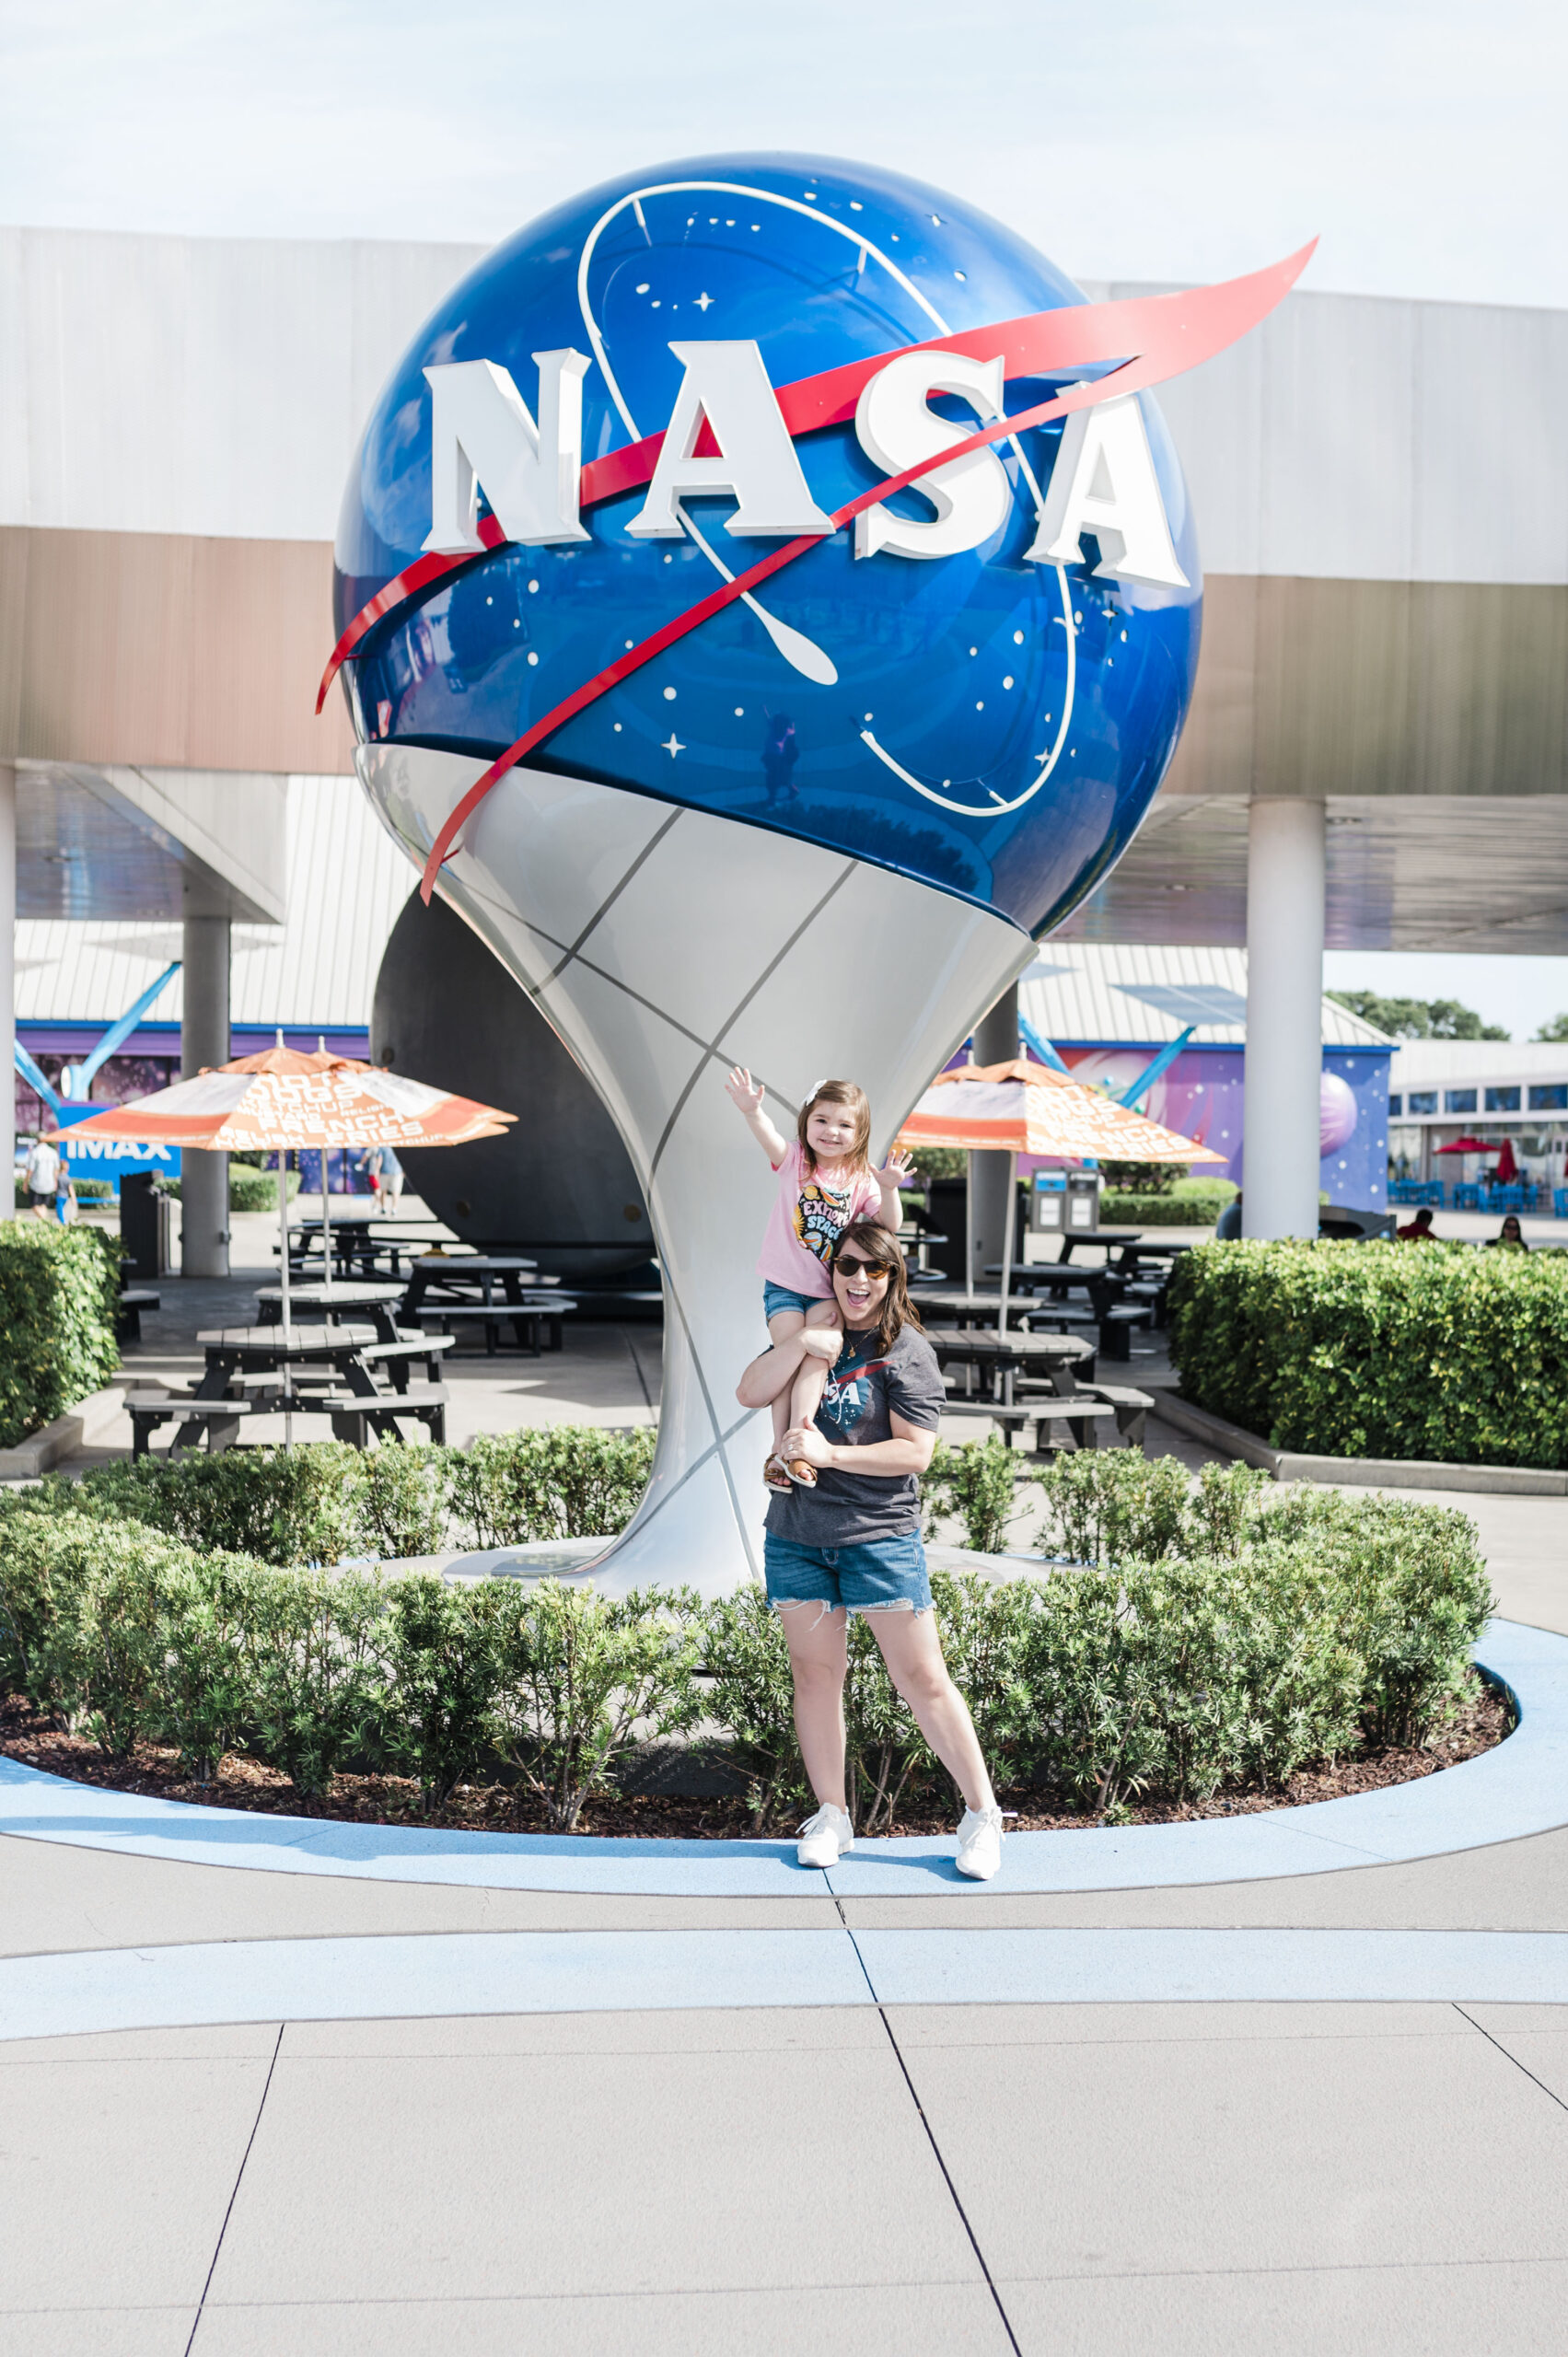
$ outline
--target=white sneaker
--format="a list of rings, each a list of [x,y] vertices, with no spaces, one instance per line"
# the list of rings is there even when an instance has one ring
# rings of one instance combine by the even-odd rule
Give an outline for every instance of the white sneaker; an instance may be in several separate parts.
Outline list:
[[[825,1868],[832,1865],[853,1847],[854,1830],[848,1814],[832,1805],[824,1805],[799,1829],[797,1862],[803,1867]]]
[[[957,1870],[970,1878],[984,1880],[992,1878],[999,1872],[1004,1834],[1001,1809],[995,1805],[980,1812],[967,1807],[958,1830]]]

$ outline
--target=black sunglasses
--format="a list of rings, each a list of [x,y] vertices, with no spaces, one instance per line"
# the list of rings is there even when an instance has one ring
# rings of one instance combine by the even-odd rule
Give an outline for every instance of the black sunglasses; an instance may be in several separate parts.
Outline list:
[[[848,1253],[841,1252],[836,1257],[833,1264],[835,1271],[849,1274],[864,1272],[867,1277],[887,1280],[892,1271],[886,1266]]]

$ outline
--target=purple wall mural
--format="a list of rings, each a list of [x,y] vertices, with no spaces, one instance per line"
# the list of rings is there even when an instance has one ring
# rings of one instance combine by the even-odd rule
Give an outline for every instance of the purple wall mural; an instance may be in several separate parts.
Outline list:
[[[1332,1202],[1381,1211],[1387,1204],[1387,1155],[1390,1051],[1324,1049],[1322,1083],[1320,1187]],[[1155,1120],[1225,1155],[1225,1165],[1198,1165],[1197,1171],[1243,1183],[1243,1047],[1200,1045],[1185,1049],[1140,1105]],[[1156,1044],[1097,1047],[1057,1043],[1059,1051],[1075,1078],[1120,1096],[1132,1086],[1157,1051]]]

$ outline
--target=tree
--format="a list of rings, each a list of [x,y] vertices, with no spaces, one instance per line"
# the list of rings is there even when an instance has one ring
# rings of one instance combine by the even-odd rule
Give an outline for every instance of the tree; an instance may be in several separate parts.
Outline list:
[[[1568,1042],[1568,1013],[1561,1013],[1541,1025],[1535,1035],[1536,1041],[1543,1043]]]
[[[1330,991],[1326,995],[1377,1028],[1400,1039],[1446,1040],[1508,1040],[1512,1036],[1504,1028],[1484,1024],[1478,1014],[1458,1002],[1445,999],[1425,1002],[1414,999],[1388,998],[1367,990]],[[1568,1017],[1559,1018],[1568,1025]]]

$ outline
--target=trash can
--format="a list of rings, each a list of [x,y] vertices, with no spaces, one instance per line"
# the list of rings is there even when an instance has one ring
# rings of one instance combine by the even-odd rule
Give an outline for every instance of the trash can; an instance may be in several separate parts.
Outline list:
[[[1067,1172],[1065,1193],[1066,1213],[1065,1226],[1073,1234],[1088,1234],[1096,1232],[1098,1225],[1099,1181],[1098,1170],[1078,1170]]]
[[[1065,1178],[1062,1173],[1036,1172],[1028,1201],[1028,1226],[1036,1233],[1062,1233],[1065,1225],[1066,1204]]]
[[[172,1264],[170,1199],[157,1189],[154,1171],[127,1173],[120,1182],[120,1215],[122,1241],[127,1254],[126,1272],[138,1280],[153,1280],[168,1275]]]

